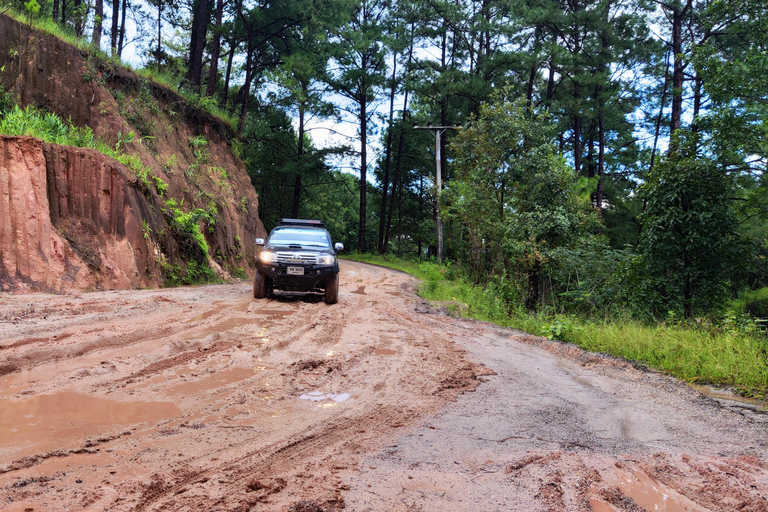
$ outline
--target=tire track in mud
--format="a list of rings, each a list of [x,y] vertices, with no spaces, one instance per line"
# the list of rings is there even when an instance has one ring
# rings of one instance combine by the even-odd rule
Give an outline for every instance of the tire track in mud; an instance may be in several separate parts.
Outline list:
[[[149,339],[154,339],[164,337],[174,332],[173,326],[164,326],[148,330],[136,331],[132,333],[115,337],[104,337],[88,342],[77,344],[70,347],[52,348],[42,348],[27,351],[22,355],[13,355],[6,357],[4,362],[0,366],[0,377],[21,369],[28,369],[54,362],[70,359],[76,359],[94,352],[118,349]],[[11,345],[9,349],[24,347],[30,343],[21,342],[17,346]]]
[[[27,392],[54,394],[63,389],[87,390],[115,401],[173,401],[181,412],[149,423],[104,427],[104,431],[132,433],[100,443],[101,452],[84,461],[77,453],[67,454],[59,465],[42,458],[33,466],[12,470],[0,477],[0,509],[8,500],[71,500],[75,507],[91,507],[93,503],[115,512],[169,508],[176,510],[247,510],[255,504],[279,511],[299,501],[318,500],[330,507],[341,506],[341,472],[353,467],[363,453],[381,447],[394,432],[478,384],[482,370],[466,364],[463,354],[448,337],[435,337],[435,314],[421,315],[422,302],[403,291],[412,289],[410,276],[345,262],[339,304],[330,307],[316,298],[285,294],[258,301],[251,300],[249,285],[220,286],[165,290],[156,302],[149,291],[115,293],[104,299],[108,318],[110,303],[122,316],[98,325],[110,331],[109,341],[71,337],[61,343],[40,340],[50,352],[44,355],[37,344],[17,345],[1,351],[21,363],[11,380],[0,381],[12,384],[13,400],[28,400]],[[64,301],[54,299],[47,318],[56,329],[66,330],[73,323],[88,329],[81,316],[68,317]],[[309,391],[351,396],[348,402],[298,400]],[[21,490],[12,486],[20,478],[49,477],[56,470],[56,485],[35,479]],[[53,330],[37,319],[28,323],[35,331]],[[50,377],[35,380],[40,371],[43,367]],[[70,475],[77,475],[84,483],[74,484]],[[126,312],[126,303],[142,305]],[[97,302],[86,297],[79,302]]]
[[[152,506],[164,507],[168,498],[178,499],[183,498],[183,492],[189,491],[189,486],[202,480],[206,483],[218,474],[237,481],[237,485],[230,486],[231,492],[224,495],[237,496],[243,494],[243,488],[257,488],[247,491],[254,494],[233,503],[219,504],[222,508],[214,507],[210,511],[251,510],[247,507],[261,503],[281,491],[270,485],[253,485],[254,480],[281,480],[285,482],[302,472],[301,462],[309,459],[334,460],[333,466],[346,469],[354,464],[354,458],[344,454],[344,448],[355,444],[361,452],[364,446],[391,435],[392,430],[412,422],[423,414],[412,407],[405,409],[397,406],[385,406],[365,415],[350,415],[344,412],[320,425],[316,425],[285,440],[249,451],[217,467],[188,473],[167,486],[150,485],[141,496],[134,510],[143,511]],[[338,487],[319,499],[315,492],[305,497],[324,507],[342,506],[343,501]],[[457,385],[450,388],[455,393],[470,391],[480,382],[475,379],[465,379],[462,386]],[[361,425],[377,425],[372,430],[361,429]],[[196,503],[188,503],[191,511]],[[274,475],[259,478],[253,475]],[[341,484],[339,480],[332,488]],[[261,493],[253,493],[259,490],[265,491]],[[249,440],[240,444],[249,444]]]

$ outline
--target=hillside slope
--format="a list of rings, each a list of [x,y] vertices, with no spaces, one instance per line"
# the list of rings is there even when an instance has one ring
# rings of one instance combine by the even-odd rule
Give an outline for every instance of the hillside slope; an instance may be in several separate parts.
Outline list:
[[[216,274],[223,278],[251,275],[255,256],[254,238],[266,234],[258,216],[258,200],[242,161],[235,155],[231,143],[235,136],[223,121],[192,106],[176,92],[0,13],[0,84],[22,107],[30,105],[52,112],[80,127],[90,127],[95,137],[127,156],[130,167],[93,150],[48,144],[31,138],[1,137],[0,144],[0,285],[3,290],[38,290],[62,292],[72,289],[107,289],[154,286],[191,281]]]

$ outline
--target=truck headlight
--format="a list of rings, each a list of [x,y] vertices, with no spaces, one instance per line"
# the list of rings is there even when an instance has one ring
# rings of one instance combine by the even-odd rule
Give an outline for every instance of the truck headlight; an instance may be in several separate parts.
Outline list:
[[[262,250],[259,256],[259,260],[263,263],[275,263],[277,260],[277,254],[274,252],[267,250]]]
[[[321,265],[330,265],[334,264],[336,260],[335,256],[331,255],[322,255],[317,258],[317,263]]]

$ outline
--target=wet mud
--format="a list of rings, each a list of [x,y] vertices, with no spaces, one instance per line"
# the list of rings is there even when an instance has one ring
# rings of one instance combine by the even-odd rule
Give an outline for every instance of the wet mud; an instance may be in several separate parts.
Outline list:
[[[0,510],[128,510],[287,510],[302,503],[329,510],[344,508],[342,474],[353,469],[362,454],[379,449],[400,430],[422,415],[439,410],[463,391],[475,388],[484,369],[466,361],[466,353],[445,336],[436,334],[432,320],[414,312],[423,302],[411,292],[414,283],[409,276],[366,265],[343,262],[339,305],[327,306],[320,296],[282,293],[265,300],[252,300],[249,283],[156,290],[83,293],[79,295],[0,294]],[[457,376],[457,368],[476,367],[474,374]],[[444,381],[459,378],[459,386],[441,387]],[[391,300],[389,293],[407,291],[406,296]]]
[[[154,290],[83,293],[79,295],[0,295],[0,511],[294,511],[495,511],[695,511],[768,510],[768,432],[760,403],[748,410],[703,395],[665,376],[642,370],[622,361],[482,323],[454,318],[416,297],[409,275],[345,260],[342,264],[339,304],[328,307],[319,296],[284,293],[254,301],[249,283]]]

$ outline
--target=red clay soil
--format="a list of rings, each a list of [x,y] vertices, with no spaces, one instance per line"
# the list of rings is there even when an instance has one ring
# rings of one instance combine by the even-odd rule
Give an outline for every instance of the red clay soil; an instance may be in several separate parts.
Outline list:
[[[0,295],[0,510],[15,511],[172,511],[489,510],[570,510],[597,511],[676,510],[766,510],[768,475],[764,424],[727,409],[666,377],[634,368],[625,362],[480,323],[452,318],[416,297],[410,275],[345,260],[342,264],[340,302],[328,307],[318,296],[281,293],[272,298],[253,300],[248,283],[155,290],[98,292],[67,295]]]

